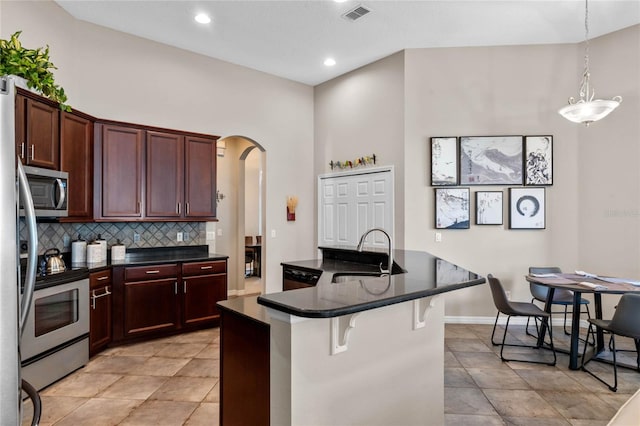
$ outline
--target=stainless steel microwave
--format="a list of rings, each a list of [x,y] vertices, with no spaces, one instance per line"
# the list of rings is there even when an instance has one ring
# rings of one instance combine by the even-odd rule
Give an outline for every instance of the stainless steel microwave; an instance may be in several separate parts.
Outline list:
[[[68,217],[68,173],[62,171],[52,170],[29,166],[24,166],[24,169],[33,201],[36,216],[41,217]],[[25,215],[20,202],[20,214]]]

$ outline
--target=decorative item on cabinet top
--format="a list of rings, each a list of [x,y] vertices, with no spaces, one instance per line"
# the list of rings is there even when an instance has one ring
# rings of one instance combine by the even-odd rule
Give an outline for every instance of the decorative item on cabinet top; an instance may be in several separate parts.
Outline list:
[[[375,165],[377,160],[376,154],[375,153],[370,156],[364,156],[353,160],[337,161],[330,161],[329,165],[332,171],[336,168],[341,169],[347,169],[347,168],[351,169],[355,167],[370,165]]]
[[[295,221],[295,212],[298,202],[298,197],[296,196],[288,196],[287,199],[287,221]]]

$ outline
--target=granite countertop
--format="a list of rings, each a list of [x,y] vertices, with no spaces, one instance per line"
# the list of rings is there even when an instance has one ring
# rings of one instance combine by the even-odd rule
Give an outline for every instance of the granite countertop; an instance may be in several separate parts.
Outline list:
[[[257,303],[257,296],[248,296],[244,297],[236,297],[218,302],[217,304],[222,310],[226,310],[237,313],[243,316],[265,325],[269,324],[269,316],[265,307]]]
[[[481,284],[486,282],[485,278],[454,264],[425,252],[402,250],[394,250],[394,274],[389,276],[375,277],[350,277],[347,282],[331,283],[335,274],[380,272],[376,264],[359,263],[337,259],[341,257],[352,259],[356,251],[352,248],[325,248],[323,248],[323,259],[283,262],[283,266],[297,267],[321,273],[317,286],[258,296],[257,303],[275,310],[301,317],[314,318],[324,318],[335,317],[435,295]],[[406,273],[397,273],[402,268]],[[378,256],[379,252],[370,252]]]

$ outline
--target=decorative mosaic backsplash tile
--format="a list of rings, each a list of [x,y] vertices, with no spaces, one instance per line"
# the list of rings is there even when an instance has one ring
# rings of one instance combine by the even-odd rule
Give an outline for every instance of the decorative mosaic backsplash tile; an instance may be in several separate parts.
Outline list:
[[[156,222],[134,223],[117,223],[38,223],[38,254],[43,254],[48,248],[57,248],[66,253],[71,250],[71,242],[80,234],[84,240],[90,241],[100,236],[107,241],[108,248],[119,240],[128,248],[145,248],[158,247],[202,245],[206,244],[206,222]],[[24,220],[20,220],[20,239],[26,239],[26,229]],[[183,242],[177,242],[177,232],[183,232]],[[134,241],[135,234],[139,234],[139,241]]]

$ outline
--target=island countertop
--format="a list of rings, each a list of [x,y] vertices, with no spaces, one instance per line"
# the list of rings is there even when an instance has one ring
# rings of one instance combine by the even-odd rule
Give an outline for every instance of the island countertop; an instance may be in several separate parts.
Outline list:
[[[350,277],[346,282],[332,283],[335,274],[343,275],[379,272],[378,268],[374,265],[341,260],[338,256],[323,256],[323,259],[283,262],[282,265],[316,271],[321,273],[317,286],[258,296],[258,303],[274,310],[301,317],[312,318],[331,318],[431,296],[481,284],[486,282],[485,278],[454,264],[425,252],[404,250],[394,250],[394,260],[406,273],[395,273],[399,268],[393,267],[394,274],[380,277],[363,276],[359,277]],[[342,252],[347,256],[357,253],[353,248],[320,248],[331,251],[333,255]],[[380,251],[374,251],[374,255],[379,255]]]

